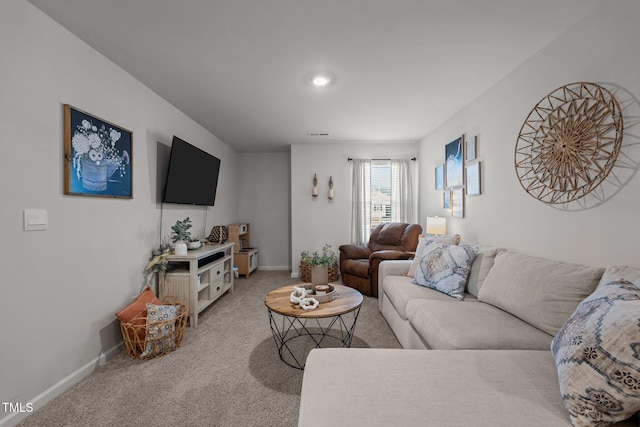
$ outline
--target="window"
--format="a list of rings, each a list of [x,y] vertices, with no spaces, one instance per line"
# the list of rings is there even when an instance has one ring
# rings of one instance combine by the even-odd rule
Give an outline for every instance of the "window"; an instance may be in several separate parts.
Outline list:
[[[370,198],[373,207],[371,217],[370,232],[379,224],[391,222],[391,162],[388,160],[373,160],[371,163],[371,171],[370,175],[371,179],[370,189],[371,193]]]
[[[352,196],[352,213],[351,240],[352,244],[363,245],[367,243],[372,230],[381,223],[400,222],[415,223],[416,214],[413,200],[414,194],[413,187],[413,161],[408,159],[386,160],[353,159]]]

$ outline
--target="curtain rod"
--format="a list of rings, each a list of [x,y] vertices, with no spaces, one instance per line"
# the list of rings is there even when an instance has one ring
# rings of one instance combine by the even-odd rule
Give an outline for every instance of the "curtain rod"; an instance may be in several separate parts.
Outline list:
[[[385,160],[394,160],[396,159],[384,158],[385,159],[379,158],[375,158],[377,159],[369,159],[374,161]],[[411,157],[410,160],[415,161],[417,160],[416,157]],[[349,157],[349,158],[346,160],[351,161],[354,159]]]

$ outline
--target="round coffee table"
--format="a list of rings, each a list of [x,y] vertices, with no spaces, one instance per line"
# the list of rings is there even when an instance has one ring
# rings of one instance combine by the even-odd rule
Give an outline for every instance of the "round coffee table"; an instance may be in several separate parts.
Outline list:
[[[307,354],[313,348],[319,348],[323,345],[330,346],[331,342],[337,343],[343,347],[350,347],[354,333],[356,323],[363,300],[362,294],[355,289],[342,285],[332,283],[336,291],[336,296],[333,301],[322,303],[314,310],[304,310],[297,304],[290,303],[290,295],[294,290],[295,285],[302,287],[306,284],[287,285],[269,292],[264,299],[268,312],[272,332],[281,360],[290,366],[299,369],[304,369]]]

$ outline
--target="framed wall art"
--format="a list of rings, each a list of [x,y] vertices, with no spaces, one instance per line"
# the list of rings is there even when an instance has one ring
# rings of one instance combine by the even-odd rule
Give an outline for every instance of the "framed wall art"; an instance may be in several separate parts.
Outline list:
[[[450,210],[451,208],[451,203],[450,205],[451,197],[451,191],[449,190],[445,190],[443,193],[443,208],[446,209]]]
[[[451,204],[452,216],[462,218],[464,217],[464,194],[463,187],[458,187],[451,190]]]
[[[442,190],[444,187],[444,165],[440,165],[436,166],[435,171],[435,189],[438,190]]]
[[[463,184],[463,137],[461,136],[445,145],[445,187],[450,188],[464,185]]]
[[[64,193],[70,195],[92,196],[118,198],[132,198],[132,132],[65,104],[64,109]]]
[[[476,159],[477,157],[477,136],[471,136],[465,140],[465,161],[471,161]]]
[[[481,195],[481,189],[480,166],[480,162],[475,162],[477,163],[470,164],[465,167],[466,183],[466,194],[470,196],[477,195]]]

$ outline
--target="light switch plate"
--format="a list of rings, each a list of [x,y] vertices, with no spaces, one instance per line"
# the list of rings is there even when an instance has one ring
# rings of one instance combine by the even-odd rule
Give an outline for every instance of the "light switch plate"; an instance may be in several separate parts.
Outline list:
[[[24,231],[48,230],[48,213],[46,209],[37,209],[32,208],[28,209],[24,209]]]

